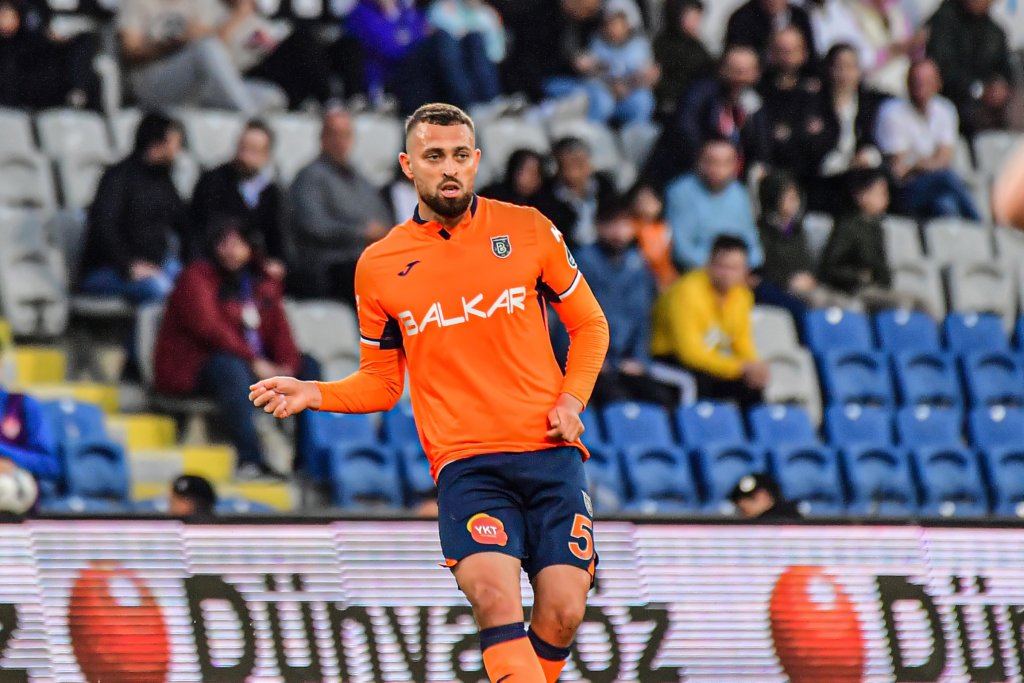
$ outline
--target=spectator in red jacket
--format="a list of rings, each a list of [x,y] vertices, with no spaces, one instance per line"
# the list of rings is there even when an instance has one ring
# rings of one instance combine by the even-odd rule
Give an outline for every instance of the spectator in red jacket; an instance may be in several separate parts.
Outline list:
[[[317,372],[312,361],[302,357],[293,339],[283,306],[281,281],[266,274],[262,256],[253,245],[260,243],[243,232],[238,221],[226,221],[213,231],[207,258],[195,261],[182,272],[168,300],[155,351],[155,389],[163,394],[184,395],[199,392],[211,395],[218,404],[237,451],[240,479],[275,474],[265,463],[256,425],[256,414],[248,400],[249,386],[259,380],[278,375],[305,375],[311,379]]]

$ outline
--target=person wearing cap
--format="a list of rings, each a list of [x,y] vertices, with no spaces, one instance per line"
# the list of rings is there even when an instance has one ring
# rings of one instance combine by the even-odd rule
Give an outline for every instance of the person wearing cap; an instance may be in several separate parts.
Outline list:
[[[200,476],[192,475],[181,475],[172,482],[169,498],[169,507],[168,511],[171,516],[193,519],[210,518],[214,516],[217,502],[217,496],[215,490],[208,480]]]
[[[796,504],[783,498],[778,483],[770,474],[756,473],[742,477],[730,494],[729,499],[735,506],[742,517],[759,521],[774,521],[799,520],[803,517]]]

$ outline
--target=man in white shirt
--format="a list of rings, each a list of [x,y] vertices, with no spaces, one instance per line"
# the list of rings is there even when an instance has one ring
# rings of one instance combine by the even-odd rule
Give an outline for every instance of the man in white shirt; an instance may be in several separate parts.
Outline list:
[[[952,170],[953,154],[959,134],[959,119],[954,104],[940,95],[941,81],[936,64],[929,59],[912,64],[908,74],[909,100],[895,99],[886,103],[880,111],[876,137],[881,151],[886,157],[896,184],[894,207],[899,212],[921,219],[939,216],[955,216],[980,221],[981,217],[963,180]]]

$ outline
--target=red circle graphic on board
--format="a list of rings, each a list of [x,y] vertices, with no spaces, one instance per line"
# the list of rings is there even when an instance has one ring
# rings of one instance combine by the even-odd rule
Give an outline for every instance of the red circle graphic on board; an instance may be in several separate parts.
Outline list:
[[[865,661],[864,640],[854,607],[840,584],[817,566],[792,566],[782,573],[775,585],[769,606],[772,637],[779,662],[792,683],[861,683]]]
[[[82,673],[89,683],[164,683],[169,666],[169,638],[161,610],[145,583],[129,570],[114,564],[94,564],[82,571],[72,586],[68,610],[68,622],[72,647]]]

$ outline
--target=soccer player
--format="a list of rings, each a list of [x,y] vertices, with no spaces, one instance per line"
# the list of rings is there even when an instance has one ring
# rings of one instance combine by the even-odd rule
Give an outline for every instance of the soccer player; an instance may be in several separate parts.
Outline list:
[[[536,210],[477,197],[473,187],[480,160],[472,120],[457,107],[435,104],[422,107],[408,119],[401,169],[415,184],[420,199],[414,217],[365,250],[357,265],[355,279],[362,349],[360,370],[339,382],[315,383],[280,377],[253,384],[249,398],[267,412],[283,418],[305,409],[349,413],[389,411],[401,397],[407,364],[414,415],[438,487],[439,535],[446,562],[472,606],[479,627],[484,665],[492,683],[553,683],[560,674],[584,612],[597,558],[592,529],[592,511],[582,461],[588,454],[579,439],[584,429],[580,417],[603,363],[608,344],[608,323],[557,229]],[[565,375],[557,366],[547,333],[545,300],[553,303],[571,338]],[[529,634],[525,628],[520,586],[520,570],[528,572],[535,594]]]

